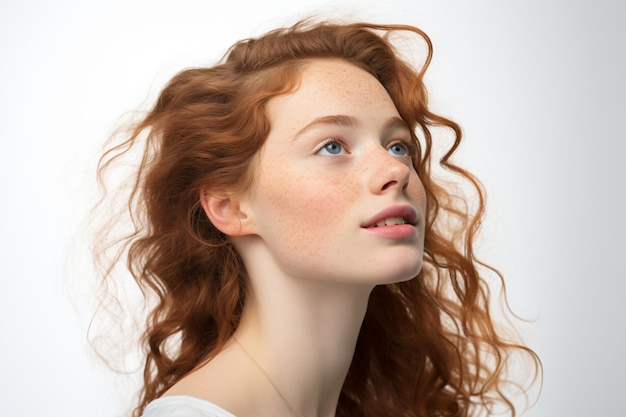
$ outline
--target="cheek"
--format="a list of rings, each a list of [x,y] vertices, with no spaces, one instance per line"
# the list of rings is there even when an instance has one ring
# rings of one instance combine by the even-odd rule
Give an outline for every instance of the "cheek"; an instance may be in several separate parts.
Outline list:
[[[418,175],[414,173],[414,178],[411,178],[411,182],[410,197],[415,203],[418,209],[422,211],[422,213],[426,214],[427,205],[427,201],[426,192],[422,182]]]
[[[259,191],[262,202],[262,215],[266,218],[260,219],[264,227],[260,231],[264,238],[275,240],[284,250],[295,251],[304,256],[315,256],[318,263],[328,258],[326,251],[336,250],[332,244],[337,242],[337,235],[350,219],[347,215],[354,205],[357,195],[355,184],[345,177],[339,178],[329,175],[300,173],[298,169],[276,169],[272,173],[266,172]]]

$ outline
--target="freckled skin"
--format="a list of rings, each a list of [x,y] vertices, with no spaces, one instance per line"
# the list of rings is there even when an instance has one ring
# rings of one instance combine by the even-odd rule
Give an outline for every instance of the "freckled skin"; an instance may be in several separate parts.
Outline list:
[[[389,133],[383,130],[386,121],[399,115],[391,99],[380,83],[368,73],[345,61],[334,59],[320,59],[311,61],[303,72],[299,88],[293,93],[272,99],[267,107],[272,129],[260,153],[255,178],[247,200],[263,255],[288,277],[372,284],[373,285],[411,279],[421,269],[426,201],[423,187],[408,157],[394,155],[389,146],[398,136],[407,137],[409,133],[403,129]],[[385,239],[367,232],[360,225],[385,208],[399,204],[409,204],[418,212],[418,225],[414,238],[399,240]],[[294,138],[302,128],[317,118],[330,115],[348,115],[357,121],[349,126],[332,125],[317,127]],[[324,140],[340,137],[346,153],[330,155],[324,151]]]

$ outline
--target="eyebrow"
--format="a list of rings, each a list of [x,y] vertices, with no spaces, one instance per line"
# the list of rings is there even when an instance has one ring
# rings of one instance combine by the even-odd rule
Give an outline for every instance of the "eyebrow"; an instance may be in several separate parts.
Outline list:
[[[333,125],[345,127],[353,126],[358,123],[358,119],[354,117],[346,115],[330,115],[324,116],[315,119],[295,134],[294,139],[296,139],[307,132],[314,129],[322,126]],[[387,121],[383,127],[383,134],[399,129],[405,129],[410,132],[410,129],[405,121],[399,117],[393,116]]]

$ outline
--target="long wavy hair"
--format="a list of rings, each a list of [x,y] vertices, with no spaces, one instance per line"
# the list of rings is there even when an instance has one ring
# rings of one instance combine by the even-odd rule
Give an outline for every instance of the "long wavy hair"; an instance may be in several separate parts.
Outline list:
[[[541,374],[541,363],[535,353],[503,332],[492,317],[493,303],[486,275],[494,276],[505,291],[500,273],[476,259],[474,245],[486,204],[480,182],[450,160],[461,141],[461,128],[454,122],[430,111],[424,77],[432,56],[431,40],[420,29],[406,25],[317,22],[309,20],[236,43],[214,67],[186,69],[174,76],[164,88],[151,110],[129,130],[125,139],[109,146],[99,161],[98,174],[107,196],[106,180],[123,157],[138,149],[141,155],[125,207],[132,222],[132,231],[121,237],[104,232],[98,235],[96,257],[114,249],[114,255],[101,268],[104,281],[111,280],[115,266],[123,260],[145,296],[154,297],[142,334],[145,358],[144,383],[134,416],[192,370],[212,358],[224,347],[238,325],[247,296],[247,278],[244,264],[229,239],[213,227],[200,206],[200,190],[245,190],[253,180],[250,162],[262,146],[271,128],[265,107],[269,99],[296,89],[300,71],[310,58],[339,57],[369,72],[384,86],[405,122],[412,128],[418,151],[413,163],[426,190],[428,205],[423,269],[414,280],[378,286],[372,291],[355,352],[338,404],[337,416],[460,416],[479,415],[501,405],[515,415],[516,409],[508,387],[517,383],[509,371],[512,357],[524,356],[533,372],[529,385]],[[425,46],[424,60],[417,66],[401,56],[394,44],[410,45],[410,38]],[[459,186],[441,178],[436,172],[452,174]],[[443,131],[441,140],[436,140],[435,130]]]

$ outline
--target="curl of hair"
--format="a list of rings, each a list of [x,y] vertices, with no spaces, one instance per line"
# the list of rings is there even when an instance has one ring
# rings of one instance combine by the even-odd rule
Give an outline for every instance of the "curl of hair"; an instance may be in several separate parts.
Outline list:
[[[416,279],[373,289],[352,362],[340,399],[336,416],[466,416],[502,404],[515,416],[515,406],[506,393],[508,362],[513,352],[522,353],[534,366],[533,382],[540,374],[541,364],[533,350],[502,337],[490,314],[490,290],[479,270],[502,276],[476,259],[473,246],[485,208],[483,188],[473,176],[449,160],[461,141],[461,128],[454,122],[431,112],[423,79],[432,57],[432,44],[425,33],[409,25],[343,24],[303,21],[289,28],[275,30],[259,38],[237,42],[215,67],[184,69],[167,84],[148,115],[134,126],[127,140],[109,149],[101,158],[98,170],[102,182],[117,160],[136,147],[144,154],[135,174],[127,207],[134,227],[102,275],[109,280],[113,266],[126,253],[128,269],[143,292],[157,297],[147,319],[142,337],[146,355],[143,390],[134,415],[140,415],[147,403],[161,395],[181,378],[219,352],[237,327],[245,301],[247,280],[244,264],[227,237],[215,230],[200,207],[200,193],[245,189],[252,182],[251,162],[270,131],[270,123],[264,108],[269,99],[296,89],[299,72],[310,58],[342,58],[371,73],[387,90],[402,117],[412,128],[419,151],[414,164],[426,190],[428,203],[424,267]],[[417,35],[428,47],[425,62],[417,70],[398,55],[390,39],[396,33]],[[472,208],[437,180],[432,171],[437,167],[454,174],[470,186],[478,202]],[[435,163],[434,128],[449,129],[454,139]],[[98,250],[105,252],[121,242],[101,235],[105,245]]]

